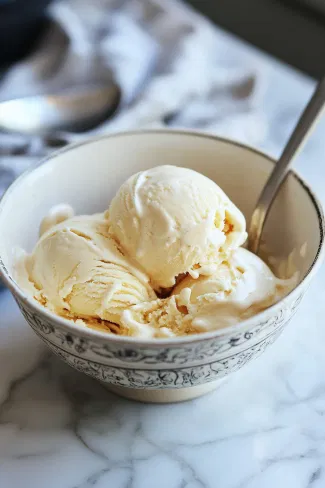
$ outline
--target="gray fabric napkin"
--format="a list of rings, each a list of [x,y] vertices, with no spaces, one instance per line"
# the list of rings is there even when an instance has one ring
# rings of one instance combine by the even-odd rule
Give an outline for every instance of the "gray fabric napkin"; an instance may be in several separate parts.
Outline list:
[[[264,63],[240,42],[219,30],[208,21],[181,2],[152,0],[67,0],[54,3],[50,12],[54,25],[43,42],[28,59],[12,67],[2,78],[0,85],[0,100],[35,94],[56,92],[66,87],[89,83],[107,74],[111,70],[122,89],[122,103],[115,116],[86,134],[61,134],[71,141],[97,134],[137,128],[165,126],[191,128],[231,137],[240,141],[257,145],[265,138],[266,126],[263,114],[259,111],[260,100],[264,92]],[[15,177],[54,148],[42,138],[0,133],[0,196]],[[58,29],[62,29],[66,36],[58,36]]]

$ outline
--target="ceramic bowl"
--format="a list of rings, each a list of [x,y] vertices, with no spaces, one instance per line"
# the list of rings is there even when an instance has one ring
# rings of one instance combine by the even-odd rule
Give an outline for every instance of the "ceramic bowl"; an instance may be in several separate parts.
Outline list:
[[[261,313],[232,327],[212,332],[180,338],[142,340],[138,338],[113,336],[75,324],[52,314],[23,292],[13,278],[14,251],[17,246],[30,251],[36,242],[40,221],[52,206],[62,202],[71,204],[79,214],[100,212],[107,208],[111,199],[122,182],[133,173],[163,164],[181,165],[199,171],[217,182],[240,208],[248,219],[262,187],[273,167],[274,161],[264,154],[248,147],[226,140],[193,132],[147,131],[111,135],[65,148],[22,175],[9,189],[0,203],[0,271],[3,279],[12,292],[25,318],[36,333],[53,351],[74,368],[103,382],[115,392],[134,399],[157,402],[178,401],[196,397],[214,389],[225,376],[234,372],[259,355],[274,342],[296,311],[303,296],[322,259],[324,251],[324,219],[320,204],[303,180],[294,172],[290,173],[271,210],[263,236],[272,255],[286,258],[293,249],[305,248],[305,252],[299,254],[296,264],[300,272],[301,279],[297,287],[281,301]]]

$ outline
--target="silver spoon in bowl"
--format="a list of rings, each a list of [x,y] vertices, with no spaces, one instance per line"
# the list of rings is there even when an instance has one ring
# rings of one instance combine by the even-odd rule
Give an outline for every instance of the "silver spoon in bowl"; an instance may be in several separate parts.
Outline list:
[[[266,183],[262,190],[252,215],[248,231],[248,249],[257,255],[259,248],[264,224],[275,197],[280,187],[284,181],[289,171],[295,157],[303,146],[315,124],[317,122],[325,107],[325,78],[318,85],[313,95],[301,116],[280,157]]]

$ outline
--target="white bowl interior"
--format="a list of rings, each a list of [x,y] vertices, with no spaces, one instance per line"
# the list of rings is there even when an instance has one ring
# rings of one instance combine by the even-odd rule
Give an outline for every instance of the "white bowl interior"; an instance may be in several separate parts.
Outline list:
[[[158,165],[170,164],[188,167],[201,172],[216,181],[242,211],[248,219],[262,187],[274,164],[266,157],[259,153],[231,142],[197,134],[173,132],[145,132],[122,134],[88,142],[65,150],[34,170],[26,174],[13,185],[0,204],[0,255],[9,272],[13,271],[14,249],[20,247],[30,252],[37,240],[40,221],[53,205],[64,202],[71,204],[78,214],[92,213],[105,210],[120,184],[133,173]],[[273,255],[285,257],[295,248],[299,250],[303,244],[307,242],[307,251],[305,256],[300,256],[297,263],[303,277],[312,264],[318,251],[321,239],[321,229],[320,216],[312,196],[303,183],[291,173],[279,194],[269,216],[264,234],[268,249]]]

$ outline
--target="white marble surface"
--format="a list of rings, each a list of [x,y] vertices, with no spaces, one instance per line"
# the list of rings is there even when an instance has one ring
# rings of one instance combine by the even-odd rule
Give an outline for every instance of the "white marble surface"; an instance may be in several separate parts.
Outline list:
[[[182,404],[157,406],[133,403],[109,393],[94,381],[74,371],[48,352],[24,321],[9,293],[5,290],[0,297],[0,488],[89,488],[94,486],[109,488],[321,488],[325,486],[325,353],[325,271],[324,267],[313,283],[295,317],[278,341],[259,358],[228,379],[217,391],[200,399]],[[243,46],[243,50],[263,63],[267,82],[254,107],[268,123],[258,146],[278,155],[300,111],[312,91],[313,81]],[[297,167],[325,203],[325,146],[323,121],[297,163]],[[246,134],[246,139],[256,143],[255,134]],[[238,127],[246,121],[237,118]]]

